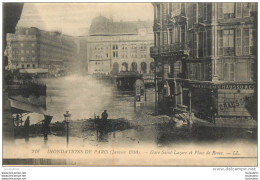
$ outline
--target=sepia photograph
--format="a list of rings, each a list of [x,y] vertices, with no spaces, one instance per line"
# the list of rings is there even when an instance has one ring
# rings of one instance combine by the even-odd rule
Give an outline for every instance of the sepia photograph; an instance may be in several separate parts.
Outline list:
[[[64,167],[109,166],[150,166],[193,167],[248,167],[247,171],[258,165],[258,95],[257,91],[258,67],[258,2],[181,2],[73,3],[36,3],[31,2],[17,3],[2,2],[2,154],[2,167],[21,166],[60,166]]]

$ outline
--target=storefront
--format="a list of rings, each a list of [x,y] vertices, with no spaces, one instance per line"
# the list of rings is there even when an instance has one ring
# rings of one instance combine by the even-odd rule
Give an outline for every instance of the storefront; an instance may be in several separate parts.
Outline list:
[[[195,81],[180,79],[176,79],[175,96],[175,105],[176,109],[182,108],[186,108],[186,111],[189,111],[190,101],[191,103],[191,108],[194,115],[200,118],[214,122],[219,120],[242,119],[252,119],[251,107],[255,107],[249,103],[252,103],[254,97],[255,83],[216,83],[204,81]],[[175,80],[167,80],[173,82]],[[175,83],[168,83],[174,85]],[[189,95],[190,92],[191,98]]]

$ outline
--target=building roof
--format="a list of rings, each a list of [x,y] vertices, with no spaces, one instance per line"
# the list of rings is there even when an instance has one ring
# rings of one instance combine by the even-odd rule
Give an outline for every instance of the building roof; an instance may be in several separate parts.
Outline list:
[[[138,29],[144,28],[147,29],[152,29],[152,22],[146,21],[130,21],[124,22],[122,21],[118,22],[114,22],[102,16],[98,16],[92,20],[92,23],[89,30],[89,35],[93,36],[97,36],[104,35],[102,36],[121,35],[133,35],[138,34]]]

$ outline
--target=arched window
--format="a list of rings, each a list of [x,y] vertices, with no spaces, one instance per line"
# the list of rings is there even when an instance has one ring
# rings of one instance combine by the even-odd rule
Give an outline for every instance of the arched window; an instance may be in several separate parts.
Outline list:
[[[119,70],[119,64],[116,62],[113,63],[113,68],[111,73],[114,74],[118,74]]]
[[[147,71],[147,64],[144,62],[142,62],[141,65],[141,73],[146,73]]]
[[[150,65],[150,69],[151,73],[154,73],[155,71],[155,66],[154,62],[151,62]]]
[[[128,71],[128,65],[125,61],[123,64],[122,62],[122,71]]]
[[[133,72],[137,71],[137,63],[135,62],[134,61],[131,65],[131,71],[135,71]]]

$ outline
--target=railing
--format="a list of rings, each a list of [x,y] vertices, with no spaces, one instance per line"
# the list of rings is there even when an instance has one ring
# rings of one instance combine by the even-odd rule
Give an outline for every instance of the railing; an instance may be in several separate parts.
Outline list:
[[[157,47],[151,47],[150,50],[151,56],[160,55],[158,54],[165,53],[177,53],[182,52],[187,53],[189,52],[188,47],[189,46],[185,43],[175,43],[173,44],[168,45],[164,45]]]
[[[32,35],[24,36],[26,35],[20,36],[22,35],[7,34],[7,41],[15,40],[16,41],[36,41],[36,35]]]

